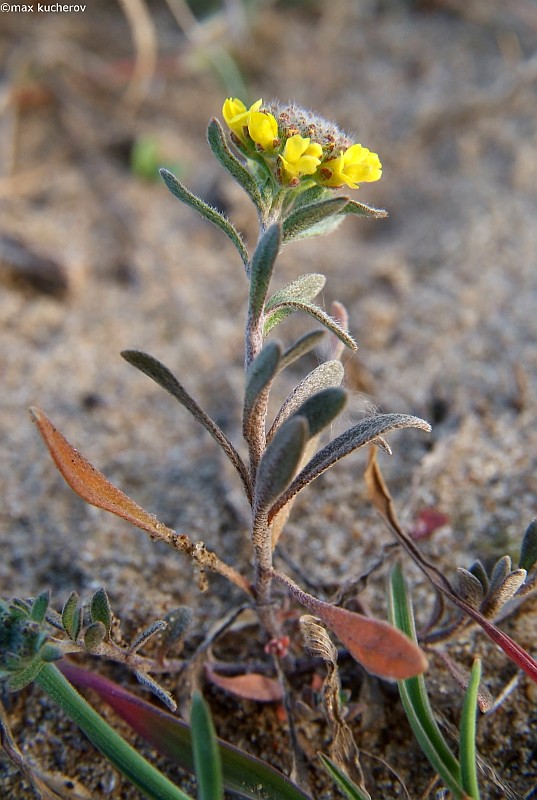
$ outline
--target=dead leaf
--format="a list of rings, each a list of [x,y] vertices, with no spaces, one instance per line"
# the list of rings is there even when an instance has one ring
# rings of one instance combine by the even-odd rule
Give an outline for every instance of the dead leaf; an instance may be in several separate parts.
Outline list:
[[[210,664],[206,664],[205,669],[208,679],[219,688],[237,696],[246,699],[264,703],[281,701],[283,697],[283,692],[281,684],[277,680],[258,673],[249,673],[236,676],[227,676],[219,675]]]

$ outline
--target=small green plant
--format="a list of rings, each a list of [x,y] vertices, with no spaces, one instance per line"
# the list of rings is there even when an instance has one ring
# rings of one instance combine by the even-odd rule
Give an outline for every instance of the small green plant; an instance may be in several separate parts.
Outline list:
[[[269,294],[279,251],[294,240],[329,234],[349,215],[380,220],[386,213],[333,192],[381,178],[380,158],[325,120],[296,106],[258,101],[249,107],[230,97],[222,108],[229,135],[215,118],[208,125],[208,143],[216,159],[246,192],[258,212],[259,236],[251,253],[239,232],[223,214],[193,194],[167,169],[160,172],[171,193],[221,230],[235,246],[248,284],[244,345],[244,394],[240,406],[244,447],[232,442],[171,371],[154,357],[138,350],[123,351],[122,357],[166,390],[213,438],[233,466],[250,507],[250,541],[253,571],[246,575],[185,533],[175,532],[113,485],[68,442],[42,411],[32,408],[32,416],[57,466],[71,488],[86,501],[124,519],[188,557],[196,569],[201,590],[208,587],[207,573],[218,573],[238,587],[257,614],[267,656],[272,659],[275,679],[259,675],[219,679],[221,687],[265,680],[266,699],[282,699],[287,711],[292,743],[295,738],[286,674],[292,670],[293,656],[278,602],[284,592],[309,612],[301,621],[306,647],[325,662],[324,704],[334,746],[322,763],[348,798],[368,798],[356,748],[342,709],[336,650],[325,628],[335,634],[351,656],[372,674],[398,681],[407,715],[427,756],[455,797],[478,797],[474,752],[475,702],[480,667],[474,667],[463,715],[460,762],[449,752],[434,720],[421,676],[428,661],[416,638],[410,605],[399,572],[392,577],[391,624],[309,594],[273,565],[273,554],[298,494],[344,457],[365,445],[371,445],[366,480],[372,500],[405,550],[460,614],[435,633],[439,642],[460,629],[468,619],[477,624],[531,677],[537,681],[537,665],[530,655],[494,625],[493,619],[504,603],[536,584],[526,579],[537,558],[535,529],[526,535],[518,571],[504,559],[489,578],[480,567],[460,572],[457,590],[424,556],[399,524],[375,457],[375,447],[390,451],[384,435],[401,427],[430,431],[429,423],[410,415],[386,413],[366,417],[323,445],[321,438],[346,405],[341,358],[345,348],[356,349],[343,305],[335,302],[331,316],[315,302],[325,283],[324,275],[307,272]],[[304,799],[304,792],[260,762],[217,744],[202,699],[192,698],[193,757],[189,729],[165,712],[141,706],[124,691],[67,664],[61,673],[51,662],[71,652],[87,652],[121,662],[132,668],[139,680],[173,710],[175,702],[154,677],[163,671],[178,672],[186,665],[179,659],[145,657],[138,652],[152,637],[167,630],[170,643],[184,635],[189,613],[179,613],[174,620],[155,620],[127,646],[114,636],[113,616],[104,590],[97,591],[85,612],[72,592],[60,615],[49,610],[47,597],[1,604],[2,676],[10,688],[19,689],[33,680],[55,698],[113,763],[150,797],[147,781],[160,780],[112,737],[91,708],[87,711],[65,677],[83,687],[92,687],[152,744],[197,773],[202,799],[222,797],[222,786],[249,797]],[[327,334],[332,338],[332,356],[304,376],[269,422],[270,389],[281,372],[313,350]],[[308,314],[319,326],[287,345],[272,336],[289,315]],[[167,784],[158,797],[186,796]],[[63,633],[52,638],[43,627],[45,620]],[[118,763],[111,740],[126,759]],[[218,632],[204,644],[207,650]]]

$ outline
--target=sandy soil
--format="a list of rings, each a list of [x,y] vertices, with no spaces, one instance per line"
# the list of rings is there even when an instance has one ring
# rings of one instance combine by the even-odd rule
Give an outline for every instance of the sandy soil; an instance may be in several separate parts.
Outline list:
[[[132,528],[80,502],[58,476],[26,413],[38,404],[93,463],[164,522],[199,539],[245,571],[251,562],[239,486],[208,438],[165,393],[122,361],[118,352],[127,347],[145,349],[169,366],[238,444],[242,379],[242,328],[247,283],[236,254],[225,238],[172,198],[162,184],[133,176],[128,153],[146,136],[156,143],[161,163],[170,164],[191,188],[224,209],[252,243],[256,224],[247,201],[212,159],[205,141],[205,125],[237,87],[224,84],[207,62],[207,40],[227,49],[241,71],[251,97],[290,99],[333,119],[382,157],[383,181],[360,189],[357,198],[390,211],[386,221],[349,220],[328,239],[292,244],[282,255],[275,287],[308,270],[328,274],[324,303],[345,302],[360,351],[346,361],[348,385],[353,394],[346,423],[370,407],[416,414],[433,422],[432,436],[407,431],[390,437],[394,455],[381,461],[404,524],[412,527],[425,507],[437,509],[450,521],[420,545],[448,576],[480,557],[489,565],[506,552],[516,559],[522,534],[536,512],[537,282],[536,256],[537,12],[529,0],[512,3],[446,0],[420,2],[261,2],[245,30],[227,30],[221,18],[202,27],[200,44],[184,36],[165,2],[148,4],[156,45],[155,68],[146,24],[136,63],[131,28],[119,5],[94,1],[84,14],[0,14],[0,45],[5,73],[0,121],[2,229],[0,313],[2,337],[0,590],[3,596],[30,596],[48,587],[58,608],[74,588],[85,598],[104,584],[128,634],[181,603],[197,611],[191,644],[240,597],[218,578],[200,595],[189,563]],[[330,594],[343,580],[366,571],[390,537],[367,502],[362,477],[365,457],[358,455],[326,475],[298,500],[283,545],[288,564],[298,562],[320,593]],[[405,796],[390,767],[399,773],[412,799],[435,797],[432,771],[414,741],[392,689],[345,665],[343,677],[353,703],[365,704],[352,722],[375,799]],[[4,698],[19,747],[46,772],[80,782],[79,797],[133,798],[137,797],[37,690]],[[536,688],[522,675],[515,688],[495,712],[479,719],[478,743],[484,765],[483,798],[528,797],[536,783]],[[206,685],[219,733],[288,771],[287,734],[275,708],[233,698]],[[473,633],[445,648],[464,669],[481,653],[485,684],[496,697],[516,673],[515,667],[479,634]],[[463,693],[436,659],[429,680],[435,707],[449,726],[458,723]],[[505,627],[526,648],[535,650],[536,603],[531,601]],[[309,757],[329,745],[320,711],[298,721]],[[10,763],[0,757],[0,795],[18,800],[35,796]],[[386,615],[385,568],[367,589],[365,601],[381,615]],[[432,593],[405,558],[405,570],[414,583],[422,622],[433,602]],[[314,357],[293,369],[276,392],[280,399],[316,363]],[[222,658],[247,658],[246,639],[237,635],[222,645]],[[317,799],[336,795],[312,766],[312,792]],[[302,318],[285,329],[285,338],[309,328]],[[116,679],[133,682],[116,667]]]

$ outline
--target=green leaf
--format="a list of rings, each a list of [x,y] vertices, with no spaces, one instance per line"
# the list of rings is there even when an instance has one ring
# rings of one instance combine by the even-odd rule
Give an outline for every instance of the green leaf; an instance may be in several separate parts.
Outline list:
[[[295,388],[286,399],[278,413],[267,435],[267,440],[270,441],[281,424],[287,419],[310,397],[323,389],[340,386],[344,377],[344,368],[339,360],[331,360],[321,364],[309,373]]]
[[[94,621],[84,630],[84,648],[90,653],[95,654],[105,639],[107,633],[105,625],[100,621]]]
[[[33,601],[30,612],[30,618],[38,623],[42,623],[45,618],[50,600],[50,592],[47,590],[37,596]]]
[[[519,567],[526,570],[529,573],[533,568],[537,562],[537,519],[533,519],[530,523],[524,535],[521,546],[519,562]]]
[[[78,726],[99,751],[141,791],[144,797],[150,800],[192,800],[187,795],[147,761],[112,728],[77,692],[58,668],[51,665],[45,665],[36,678],[36,682],[61,708]],[[75,673],[84,671],[66,665],[66,672],[71,668]]]
[[[251,495],[250,479],[248,472],[244,463],[234,447],[219,427],[206,413],[184,388],[167,367],[153,357],[143,352],[135,350],[126,350],[121,352],[121,356],[128,362],[152,379],[169,393],[191,413],[194,417],[209,433],[220,446],[241,477],[246,494],[250,499]]]
[[[76,641],[77,638],[80,632],[82,621],[82,614],[79,605],[79,596],[74,590],[69,596],[63,607],[61,616],[63,627],[65,631],[71,640]]]
[[[276,306],[295,300],[305,302],[311,301],[321,292],[325,285],[327,279],[324,275],[316,273],[309,273],[301,276],[279,289],[267,302],[265,306],[265,312],[268,312]]]
[[[105,626],[106,634],[109,637],[113,616],[108,596],[105,589],[102,587],[96,591],[91,599],[90,606],[90,615],[93,622],[100,621]]]
[[[262,314],[275,261],[281,245],[281,228],[280,224],[274,224],[263,233],[252,256],[250,276],[250,286],[249,313],[251,317],[252,325],[256,325]]]
[[[318,233],[320,230],[318,226],[336,215],[341,213],[351,198],[343,197],[331,197],[331,198],[307,205],[302,206],[292,212],[283,223],[283,242],[286,243],[290,241],[308,236],[308,231],[310,235],[314,227]]]
[[[305,418],[308,422],[310,438],[316,436],[339,415],[346,404],[347,400],[347,393],[344,389],[337,387],[330,387],[320,391],[313,395],[304,402],[295,413]]]
[[[79,668],[70,663],[62,662],[62,670],[72,682],[79,686],[95,691],[124,720],[143,738],[162,754],[186,769],[193,771],[193,760],[190,728],[186,723],[169,713],[149,703],[102,676]],[[309,800],[306,794],[283,775],[266,763],[219,739],[225,789],[252,800]]]
[[[385,218],[389,215],[385,210],[374,208],[358,202],[354,200],[350,200],[341,212],[344,215],[350,214],[368,217],[378,219]]]
[[[476,760],[476,725],[478,694],[481,672],[481,659],[475,658],[469,682],[465,695],[461,719],[459,752],[460,760],[462,786],[467,795],[474,800],[480,800]]]
[[[191,714],[190,719],[195,770],[198,783],[198,800],[223,800],[224,795],[223,790],[222,772],[220,754],[213,723],[207,705],[199,692],[193,692]]]
[[[326,770],[346,797],[350,800],[371,800],[371,797],[367,791],[356,785],[334,761],[320,752],[319,756]]]
[[[280,343],[276,341],[269,341],[263,347],[249,367],[246,376],[246,383],[244,397],[244,418],[246,425],[251,417],[253,411],[260,396],[270,385],[277,371],[282,352],[282,347]]]
[[[297,469],[303,454],[309,435],[308,423],[304,418],[296,416],[288,420],[279,428],[271,442],[266,449],[258,466],[255,489],[254,504],[258,511],[269,507],[285,490],[291,481]]]
[[[24,668],[18,670],[10,675],[6,682],[7,689],[11,692],[19,691],[31,683],[35,681],[39,674],[47,664],[38,657]]]
[[[161,169],[160,174],[165,183],[172,194],[186,204],[193,208],[205,218],[225,233],[235,246],[239,253],[245,267],[248,265],[249,259],[245,246],[240,235],[229,220],[219,211],[206,203],[187,189],[172,173],[165,169]]]
[[[423,677],[418,676],[410,679],[398,681],[399,692],[406,715],[423,752],[446,785],[459,800],[464,793],[461,781],[461,766],[446,743],[434,717]],[[390,600],[389,615],[391,623],[417,643],[417,640],[412,606],[400,566],[396,564],[391,574],[389,602]]]
[[[283,505],[287,503],[294,495],[341,459],[361,447],[373,441],[384,434],[400,428],[417,428],[423,430],[430,431],[430,425],[421,419],[410,415],[396,414],[382,414],[367,419],[346,431],[316,453],[290,485],[285,493],[271,510],[269,516],[269,522]]]
[[[222,166],[226,169],[237,182],[248,194],[261,215],[265,213],[267,209],[267,205],[253,176],[236,157],[228,147],[223,130],[218,120],[213,118],[209,124],[207,134],[208,143],[213,153]]]
[[[348,347],[352,350],[357,350],[357,345],[353,338],[332,318],[316,305],[311,303],[293,300],[274,307],[268,314],[265,322],[264,333],[265,337],[283,319],[291,313],[295,311],[303,311],[309,314],[315,318],[320,322]]]
[[[326,334],[326,330],[317,329],[307,333],[294,342],[283,354],[278,369],[278,373],[312,350],[319,344]]]

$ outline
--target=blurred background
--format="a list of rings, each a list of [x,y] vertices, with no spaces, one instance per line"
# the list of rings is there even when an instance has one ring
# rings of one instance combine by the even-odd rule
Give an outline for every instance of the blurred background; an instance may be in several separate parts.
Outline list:
[[[393,437],[394,457],[382,461],[405,523],[413,526],[430,508],[444,516],[444,526],[421,543],[449,572],[479,557],[489,561],[515,549],[536,508],[537,276],[537,5],[531,0],[224,0],[87,0],[85,10],[0,13],[0,274],[1,592],[26,596],[50,586],[60,603],[73,588],[84,595],[103,584],[133,626],[192,596],[207,617],[219,606],[218,590],[199,599],[188,566],[125,525],[84,505],[63,486],[28,419],[27,406],[39,405],[74,444],[115,482],[167,522],[248,567],[242,499],[212,444],[162,391],[119,359],[120,349],[144,348],[170,367],[236,442],[240,442],[239,410],[242,381],[242,320],[247,286],[239,258],[223,236],[170,196],[156,172],[166,165],[191,189],[225,212],[253,244],[257,222],[248,201],[213,159],[204,137],[208,119],[219,116],[224,98],[291,100],[335,121],[357,141],[379,154],[384,168],[381,182],[363,186],[352,196],[390,212],[387,221],[349,220],[327,239],[293,244],[283,252],[273,288],[309,270],[328,274],[324,302],[344,301],[360,351],[345,361],[352,396],[347,423],[371,407],[420,415],[433,423],[432,437],[405,431]],[[368,563],[387,536],[363,498],[361,457],[325,476],[297,504],[287,545],[289,557],[305,561],[319,582],[333,582]],[[298,365],[279,390],[281,398],[316,362]],[[310,327],[300,318],[278,333],[287,340]],[[513,758],[519,771],[524,758],[522,743]],[[498,688],[508,676],[499,657]]]

